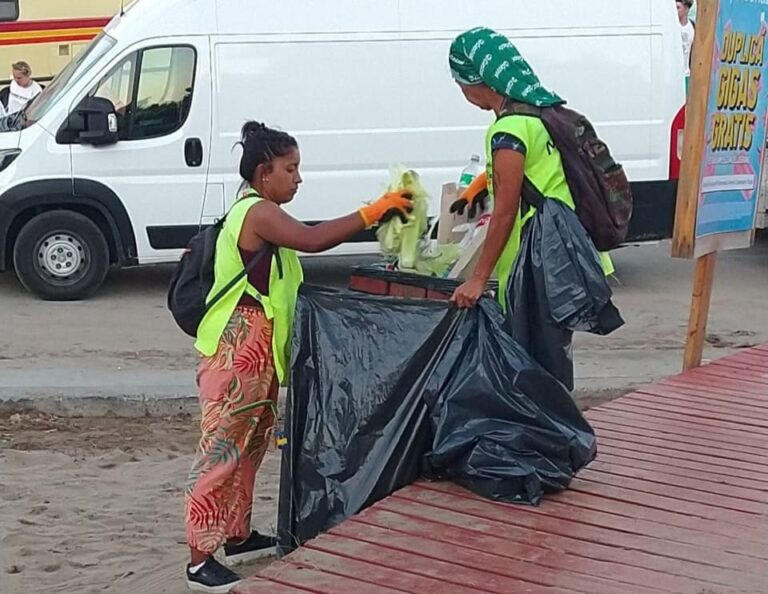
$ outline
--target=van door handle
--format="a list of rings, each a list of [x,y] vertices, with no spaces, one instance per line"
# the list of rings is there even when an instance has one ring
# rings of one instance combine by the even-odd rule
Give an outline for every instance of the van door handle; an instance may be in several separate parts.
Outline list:
[[[203,162],[203,146],[202,141],[198,138],[190,138],[186,140],[184,149],[186,162],[189,167],[200,167]]]

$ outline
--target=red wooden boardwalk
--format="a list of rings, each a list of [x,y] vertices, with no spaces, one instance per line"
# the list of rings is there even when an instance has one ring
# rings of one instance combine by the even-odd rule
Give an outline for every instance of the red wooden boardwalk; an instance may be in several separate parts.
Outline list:
[[[387,594],[554,593],[616,594],[768,592],[768,345],[748,350],[695,371],[663,381],[590,411],[587,415],[599,435],[599,459],[579,475],[568,492],[547,498],[540,508],[505,505],[484,500],[448,483],[419,483],[401,491],[304,546],[235,590],[239,594]]]

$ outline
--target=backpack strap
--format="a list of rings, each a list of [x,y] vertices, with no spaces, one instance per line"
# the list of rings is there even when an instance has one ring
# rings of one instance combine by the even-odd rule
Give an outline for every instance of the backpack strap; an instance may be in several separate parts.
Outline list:
[[[543,108],[520,102],[513,101],[507,98],[503,103],[499,119],[507,116],[518,115],[541,118]]]

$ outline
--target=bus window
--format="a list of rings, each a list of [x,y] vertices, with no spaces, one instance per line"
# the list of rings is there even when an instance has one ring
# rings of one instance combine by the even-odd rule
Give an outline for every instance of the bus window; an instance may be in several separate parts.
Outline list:
[[[6,22],[17,21],[19,17],[19,4],[18,0],[0,0],[0,22]]]

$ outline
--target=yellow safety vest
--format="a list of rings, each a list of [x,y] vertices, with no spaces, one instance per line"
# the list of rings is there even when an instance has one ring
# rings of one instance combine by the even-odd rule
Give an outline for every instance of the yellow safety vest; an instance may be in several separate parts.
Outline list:
[[[298,256],[294,250],[278,247],[273,255],[269,282],[269,296],[262,295],[250,284],[246,275],[217,303],[207,313],[200,324],[195,345],[196,349],[205,356],[212,356],[216,354],[220,340],[233,313],[244,294],[248,294],[261,303],[266,317],[273,322],[273,353],[277,376],[282,385],[286,384],[290,362],[290,344],[292,337],[292,328],[299,288],[303,281],[303,272]],[[252,193],[237,201],[228,214],[218,238],[216,246],[214,269],[214,284],[207,298],[209,300],[219,293],[234,278],[245,269],[238,247],[238,242],[245,219],[249,209],[263,199],[256,194]]]

